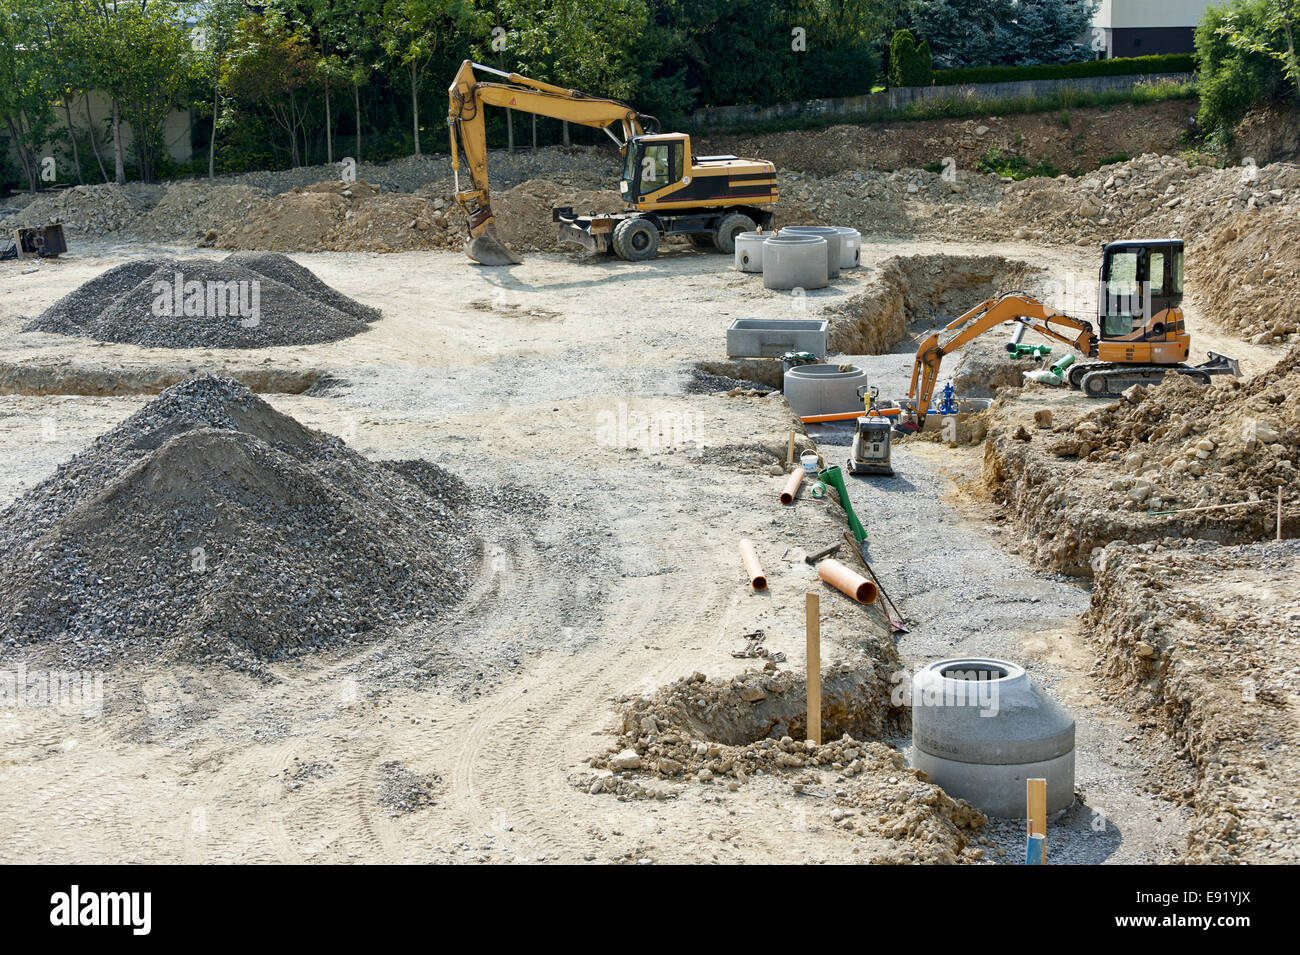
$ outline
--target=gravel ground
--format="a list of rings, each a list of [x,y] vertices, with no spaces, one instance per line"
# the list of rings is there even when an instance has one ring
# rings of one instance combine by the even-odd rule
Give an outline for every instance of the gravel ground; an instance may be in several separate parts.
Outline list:
[[[202,377],[168,389],[0,514],[0,562],[8,586],[0,600],[0,633],[6,646],[54,645],[61,663],[83,668],[116,660],[218,662],[248,670],[314,649],[365,639],[375,631],[441,613],[467,593],[467,567],[475,548],[466,486],[434,465],[389,467],[365,460],[335,438],[311,431],[278,413],[234,380]]]

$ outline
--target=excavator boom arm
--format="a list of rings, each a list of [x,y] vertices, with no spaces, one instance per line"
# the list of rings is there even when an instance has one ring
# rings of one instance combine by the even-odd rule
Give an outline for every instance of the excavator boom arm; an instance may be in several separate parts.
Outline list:
[[[494,235],[487,165],[485,106],[495,106],[546,116],[589,127],[605,129],[621,147],[629,138],[644,133],[643,120],[654,121],[617,100],[592,96],[528,78],[516,73],[506,73],[465,60],[449,87],[449,131],[453,172],[456,179],[456,200],[467,215],[471,241],[470,256],[485,264],[506,264],[499,258],[505,255],[507,261],[518,261]],[[470,181],[468,189],[462,189],[459,181],[460,159],[462,151]],[[501,77],[507,82],[479,82],[475,69]],[[623,135],[622,141],[609,130],[617,124]]]
[[[954,333],[942,341],[939,333],[933,333],[923,340],[916,354],[908,397],[913,400],[919,428],[923,429],[943,358],[989,330],[1009,320],[1020,322],[1038,333],[1069,345],[1088,355],[1095,351],[1095,333],[1091,323],[1065,314],[1029,296],[1019,293],[1009,293],[982,302],[948,324],[943,331]]]

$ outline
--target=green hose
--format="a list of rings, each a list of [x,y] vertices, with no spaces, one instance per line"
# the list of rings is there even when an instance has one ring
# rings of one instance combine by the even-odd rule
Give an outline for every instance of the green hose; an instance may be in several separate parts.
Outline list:
[[[851,504],[845,483],[839,466],[831,466],[819,472],[818,478],[824,483],[836,488],[840,502],[844,510],[851,530],[856,541],[860,544],[867,540],[867,533],[857,516]]]

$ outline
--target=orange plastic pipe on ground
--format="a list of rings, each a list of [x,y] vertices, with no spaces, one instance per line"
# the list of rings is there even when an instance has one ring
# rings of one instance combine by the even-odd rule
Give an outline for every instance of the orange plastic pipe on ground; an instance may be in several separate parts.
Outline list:
[[[804,416],[799,419],[804,423],[812,423],[851,420],[864,416],[865,412],[861,411],[854,412]],[[893,408],[872,411],[872,416],[891,417],[901,415],[901,409]]]
[[[791,474],[786,484],[780,494],[780,503],[784,505],[788,505],[792,504],[804,478],[806,473],[802,466],[798,466]]]
[[[739,551],[747,574],[753,589],[757,591],[765,590],[767,586],[767,580],[761,568],[753,543],[747,539],[741,539],[739,543]]]
[[[873,604],[877,598],[877,586],[873,582],[851,570],[837,560],[827,559],[819,562],[817,566],[818,576],[824,581],[862,604]]]

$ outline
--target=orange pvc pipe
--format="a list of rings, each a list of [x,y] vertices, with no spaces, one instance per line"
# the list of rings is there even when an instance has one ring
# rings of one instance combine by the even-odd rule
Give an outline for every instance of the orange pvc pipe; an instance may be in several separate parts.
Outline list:
[[[818,576],[824,581],[862,604],[873,604],[877,598],[878,590],[876,584],[853,571],[838,561],[831,558],[819,562],[817,566]]]
[[[739,550],[744,566],[752,587],[756,591],[766,590],[767,580],[761,568],[753,543],[747,539],[741,539],[739,543]]]
[[[866,412],[860,411],[854,412],[804,416],[799,419],[804,423],[812,423],[836,421],[851,420],[864,416]],[[873,411],[871,416],[891,417],[900,415],[902,409],[891,408]]]
[[[788,505],[792,504],[804,478],[806,473],[802,465],[797,465],[795,469],[791,474],[779,497],[781,504]]]

